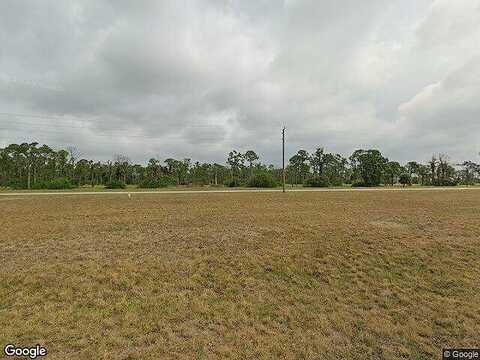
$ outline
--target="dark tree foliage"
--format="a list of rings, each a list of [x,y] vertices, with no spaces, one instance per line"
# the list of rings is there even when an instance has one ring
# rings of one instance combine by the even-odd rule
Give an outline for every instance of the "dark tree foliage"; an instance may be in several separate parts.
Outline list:
[[[399,177],[399,183],[403,185],[403,186],[410,185],[412,184],[410,175],[406,173],[401,173]]]
[[[174,186],[176,184],[176,180],[172,176],[164,175],[160,175],[162,176],[154,177],[148,177],[142,180],[138,185],[139,188],[145,188],[149,189],[162,188],[170,186]]]
[[[106,185],[105,183],[105,188],[110,189],[124,189],[126,188],[126,184],[121,180],[111,180],[113,181],[109,181]]]
[[[269,172],[262,172],[256,174],[248,180],[248,186],[250,187],[263,188],[273,188],[277,186],[278,186],[278,184],[273,175],[268,173]]]
[[[326,187],[330,186],[330,184],[326,178],[322,177],[317,175],[318,176],[312,176],[307,178],[304,183],[304,186],[309,187]]]
[[[387,165],[388,159],[383,156],[380,151],[375,149],[365,150],[360,149],[355,151],[350,157],[350,160],[353,171],[354,182],[351,185],[358,186],[363,186],[368,187],[381,185]]]
[[[262,164],[257,154],[252,149],[243,153],[234,149],[227,155],[226,164],[193,162],[188,158],[181,160],[170,158],[163,161],[152,157],[145,165],[133,163],[125,154],[117,154],[109,161],[103,162],[82,158],[81,153],[74,147],[57,150],[33,141],[32,143],[12,144],[0,149],[0,187],[7,187],[17,189],[68,189],[78,186],[94,186],[101,185],[111,188],[122,188],[128,185],[134,185],[145,188],[156,188],[168,186],[232,186],[274,187],[282,183],[282,169],[274,166]],[[443,154],[433,155],[427,163],[423,164],[412,161],[403,166],[398,162],[390,161],[376,149],[356,150],[348,160],[339,154],[329,153],[322,147],[318,147],[311,153],[302,149],[290,157],[286,170],[287,184],[320,187],[350,184],[354,186],[378,186],[382,184],[392,186],[398,183],[405,185],[412,184],[446,186],[459,184],[472,185],[480,182],[480,165],[470,161],[455,165],[450,163],[448,156]]]

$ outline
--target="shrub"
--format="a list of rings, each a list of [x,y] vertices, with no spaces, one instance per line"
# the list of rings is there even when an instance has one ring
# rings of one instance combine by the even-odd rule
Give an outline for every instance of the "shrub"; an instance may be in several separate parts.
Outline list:
[[[49,180],[39,181],[35,183],[32,187],[35,189],[71,189],[75,187],[75,185],[67,178],[54,178],[56,179]]]
[[[305,180],[304,185],[304,186],[309,187],[328,187],[329,185],[329,181],[324,178],[316,176],[314,177],[310,177]]]
[[[399,177],[399,181],[403,186],[408,185],[410,186],[412,183],[411,178],[408,174],[404,173],[402,173]]]
[[[123,181],[119,180],[113,180],[104,185],[106,189],[124,189],[126,188],[126,184]]]
[[[176,180],[173,178],[169,176],[161,176],[157,178],[147,178],[142,181],[138,186],[140,188],[150,188],[150,189],[166,187],[176,184]]]
[[[376,185],[367,184],[363,181],[362,180],[358,180],[353,182],[352,183],[351,187],[372,187]]]
[[[261,173],[253,176],[249,181],[247,185],[250,187],[265,188],[272,188],[277,186],[278,185],[276,181],[273,176],[267,173]]]
[[[10,188],[17,190],[20,189],[26,189],[27,187],[27,186],[26,182],[17,179],[7,180],[7,187]]]
[[[457,186],[458,184],[458,180],[454,179],[436,179],[433,183],[434,186]]]
[[[241,186],[240,181],[237,179],[233,179],[231,180],[226,182],[225,185],[229,187],[237,187]]]
[[[328,179],[329,186],[342,186],[344,183],[342,178],[338,177],[336,177]]]

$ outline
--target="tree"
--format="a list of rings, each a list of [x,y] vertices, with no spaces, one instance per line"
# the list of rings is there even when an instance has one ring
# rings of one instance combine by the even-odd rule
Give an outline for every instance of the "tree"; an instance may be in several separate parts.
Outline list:
[[[347,160],[339,154],[326,153],[323,157],[323,165],[322,174],[330,186],[331,185],[338,186],[343,184],[345,182],[347,174]]]
[[[32,172],[35,173],[36,158],[38,155],[37,142],[35,142],[28,144],[26,143],[22,144],[22,148],[25,153],[25,155],[27,162],[27,171],[28,175],[27,180],[27,188],[31,190],[32,180]]]
[[[126,155],[116,155],[113,161],[101,162],[85,158],[79,158],[79,152],[73,147],[56,150],[45,144],[40,146],[36,141],[31,143],[12,144],[0,149],[0,186],[16,188],[69,188],[73,185],[87,185],[122,183],[165,186],[175,184],[179,185],[194,184],[225,184],[228,180],[232,186],[254,184],[248,180],[260,175],[256,180],[268,178],[280,183],[282,176],[282,170],[273,166],[260,163],[257,155],[252,149],[243,154],[235,150],[228,154],[227,165],[195,162],[192,167],[190,159],[177,160],[172,158],[165,160],[165,167],[156,159],[150,159],[146,165],[133,164]],[[338,154],[328,153],[320,146],[310,156],[306,150],[300,150],[290,158],[287,167],[287,174],[290,184],[307,183],[315,185],[340,185],[351,181],[354,185],[375,186],[382,182],[392,184],[397,181],[408,186],[407,177],[410,182],[443,186],[461,184],[474,184],[480,180],[480,165],[470,161],[455,165],[462,168],[457,170],[450,162],[446,154],[433,155],[429,163],[421,164],[410,160],[403,169],[398,162],[388,160],[377,150],[356,150],[348,160]]]
[[[407,174],[408,174],[412,182],[416,183],[420,182],[423,186],[425,182],[424,166],[425,168],[425,166],[414,161],[410,161],[405,166]]]
[[[152,158],[150,159],[149,160],[146,169],[146,176],[149,178],[153,179],[158,177],[159,175],[160,177],[161,170],[160,161],[156,159]]]
[[[74,170],[77,159],[80,157],[80,151],[74,146],[70,146],[66,148],[69,154],[69,165],[70,175],[73,179],[74,174]]]
[[[211,175],[213,179],[213,184],[216,185],[225,183],[228,177],[229,171],[226,167],[220,164],[216,163],[214,163],[211,167],[210,169]]]
[[[476,176],[480,175],[480,165],[477,164],[471,161],[464,161],[463,163],[459,164],[459,165],[463,167],[463,169],[459,174],[461,181],[462,184],[469,185],[474,185],[477,180]]]
[[[208,185],[210,182],[210,169],[212,165],[205,163],[201,163],[197,161],[194,164],[190,171],[191,173],[191,179],[193,184],[198,185]]]
[[[258,160],[259,158],[257,154],[252,150],[248,150],[244,155],[245,160],[249,163],[250,174],[250,178],[253,177],[253,166],[254,162]]]
[[[227,160],[227,164],[229,164],[231,169],[232,182],[234,183],[238,183],[238,176],[241,168],[243,167],[244,163],[244,157],[241,153],[236,151],[237,150],[232,150],[229,154]]]
[[[432,157],[430,161],[429,162],[430,171],[431,179],[431,184],[435,184],[436,183],[436,179],[435,174],[436,176],[437,159],[434,154]]]
[[[166,162],[169,175],[176,177],[177,185],[186,185],[188,182],[188,176],[190,168],[190,161],[192,160],[186,158],[181,161],[169,158],[164,161]]]
[[[386,164],[388,163],[388,159],[382,156],[381,152],[375,149],[365,150],[361,149],[355,151],[350,157],[350,162],[353,169],[354,185],[361,186],[378,186],[382,181],[382,176],[384,172]]]
[[[400,173],[399,180],[400,184],[401,184],[405,187],[407,185],[411,185],[411,177],[408,173],[404,172],[401,175]]]
[[[421,185],[425,185],[429,183],[429,179],[431,179],[430,172],[430,167],[426,165],[420,164],[415,161],[409,161],[406,166],[406,169],[413,183],[418,183],[419,181]]]
[[[310,167],[308,163],[310,157],[307,151],[303,150],[299,150],[296,154],[289,159],[290,167],[294,171],[295,184],[299,184],[298,180],[300,180],[300,183],[303,183],[306,177],[310,170]]]
[[[55,165],[56,171],[56,175],[60,177],[66,177],[69,175],[68,172],[68,159],[69,153],[65,150],[59,150],[55,155],[55,161],[56,167]]]
[[[445,154],[439,154],[437,162],[436,175],[436,179],[433,183],[433,185],[440,186],[450,186],[458,184],[458,179],[456,177],[456,172],[454,168],[449,163],[449,157]]]
[[[403,170],[401,165],[398,162],[394,161],[390,161],[385,164],[385,173],[386,177],[389,181],[389,185],[393,186],[396,181],[396,178],[401,174]]]
[[[123,177],[123,183],[127,185],[127,178],[130,166],[130,159],[125,155],[120,154],[116,154],[114,157],[114,165],[117,170],[117,178],[119,181],[119,177]]]
[[[287,166],[287,173],[293,175],[292,184],[297,184],[299,183],[298,178],[299,180],[300,168],[300,163],[298,154],[296,154],[289,159],[289,163]]]
[[[75,171],[75,175],[76,181],[79,185],[83,185],[88,184],[89,180],[91,176],[91,164],[89,160],[85,159],[81,159],[76,162]]]
[[[324,148],[320,147],[315,150],[315,151],[310,157],[309,159],[312,171],[313,171],[314,176],[322,176],[323,174],[323,170],[324,166],[325,158]]]

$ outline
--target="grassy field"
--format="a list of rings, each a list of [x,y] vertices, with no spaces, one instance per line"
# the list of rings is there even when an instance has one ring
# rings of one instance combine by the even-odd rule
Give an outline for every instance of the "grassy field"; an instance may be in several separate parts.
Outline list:
[[[0,197],[0,344],[33,345],[38,343],[48,348],[48,359],[166,359],[170,358],[301,359],[436,359],[441,357],[441,348],[449,346],[480,347],[480,191],[392,192],[177,194],[117,196]]]

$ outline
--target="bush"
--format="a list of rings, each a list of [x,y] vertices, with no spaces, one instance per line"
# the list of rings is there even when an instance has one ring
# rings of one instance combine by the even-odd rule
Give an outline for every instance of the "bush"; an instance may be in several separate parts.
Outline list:
[[[176,180],[173,178],[169,176],[161,176],[157,178],[147,178],[145,179],[140,183],[138,185],[139,188],[148,188],[152,189],[166,187],[171,186],[176,184]]]
[[[351,186],[354,187],[373,187],[377,185],[368,184],[361,180],[357,180],[359,181],[354,181]]]
[[[54,178],[56,179],[49,180],[45,180],[36,182],[32,187],[34,189],[71,189],[75,187],[68,178]]]
[[[240,181],[237,179],[233,179],[225,183],[226,186],[231,187],[237,187],[241,186]]]
[[[273,176],[267,173],[261,173],[253,176],[249,181],[247,185],[250,187],[265,188],[272,188],[277,186],[278,185],[276,181]]]
[[[408,185],[412,185],[411,179],[409,175],[405,173],[402,173],[399,177],[399,181],[403,186]]]
[[[12,180],[8,180],[6,185],[9,188],[17,190],[22,189],[26,189],[27,187],[27,186],[26,182],[20,180],[14,179]]]
[[[357,180],[357,181],[352,182],[352,187],[373,187],[380,186],[380,185],[368,183],[364,182],[366,181],[361,180]]]
[[[304,185],[306,187],[328,187],[329,185],[329,181],[321,177],[315,176],[317,177],[310,177],[305,180]]]
[[[335,178],[331,179],[328,180],[329,186],[342,186],[344,183],[342,178],[338,177],[333,177]]]
[[[436,179],[433,183],[434,186],[457,186],[458,184],[458,180],[454,179],[441,179],[443,180]]]
[[[104,185],[106,189],[124,189],[126,188],[126,184],[123,181],[119,180],[113,180]]]

